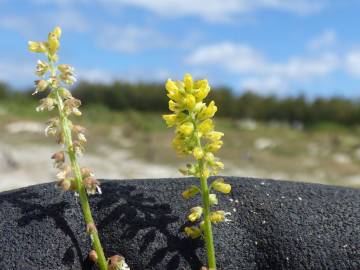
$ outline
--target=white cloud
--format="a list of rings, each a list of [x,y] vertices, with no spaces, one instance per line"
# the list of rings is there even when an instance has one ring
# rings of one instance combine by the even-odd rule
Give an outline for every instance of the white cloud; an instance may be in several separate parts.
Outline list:
[[[266,59],[261,53],[247,45],[243,44],[236,44],[229,42],[224,42],[198,48],[185,60],[190,64],[204,66],[208,65],[219,66],[226,69],[228,71],[238,74],[252,74],[272,76],[271,75],[281,76],[292,79],[309,79],[313,77],[324,75],[332,72],[339,66],[339,58],[334,54],[330,53],[326,53],[313,57],[293,57],[284,62],[272,62]]]
[[[323,53],[304,57],[304,56],[291,57],[283,61],[278,62],[268,60],[263,54],[251,47],[245,44],[237,44],[229,42],[224,42],[198,48],[191,54],[187,57],[186,62],[192,66],[214,68],[221,68],[228,72],[247,77],[241,84],[245,87],[273,90],[276,88],[280,90],[285,89],[287,85],[292,82],[299,82],[310,81],[316,78],[326,76],[341,67],[341,62],[338,56],[333,53]]]
[[[33,14],[29,13],[27,15],[21,16],[14,14],[9,14],[0,16],[0,28],[10,30],[19,33],[24,36],[33,38],[40,35],[41,30],[46,32],[46,33],[52,30],[52,29],[48,27],[52,27],[56,25],[60,25],[64,29],[68,31],[77,32],[84,32],[90,29],[90,23],[82,14],[78,12],[74,9],[68,8],[61,8],[57,10],[49,12],[42,12]]]
[[[125,71],[112,71],[100,68],[95,68],[89,69],[85,68],[76,69],[77,79],[79,80],[83,80],[95,83],[110,83],[116,80],[120,80],[135,83],[141,81],[147,81],[151,82],[156,81],[164,81],[170,74],[168,70],[157,68],[151,70],[141,69],[128,69]]]
[[[356,50],[349,52],[345,57],[345,65],[347,72],[355,77],[360,78],[360,50]]]
[[[275,93],[277,94],[281,93],[286,92],[289,86],[287,82],[279,77],[273,76],[269,76],[271,77],[253,77],[247,78],[241,81],[240,85],[243,89],[248,90],[254,91],[261,94]]]
[[[201,0],[97,0],[100,2],[108,4],[140,7],[160,15],[168,17],[197,16],[208,21],[227,21],[233,19],[236,15],[256,12],[258,10],[267,9],[283,11],[303,15],[318,11],[324,6],[324,1],[296,0],[212,0],[205,1]]]
[[[105,25],[107,26],[102,27],[103,30],[99,36],[98,42],[102,47],[125,53],[133,53],[144,49],[155,48],[160,48],[164,46],[168,43],[167,39],[159,33],[151,29],[134,26],[118,27],[110,25]]]
[[[337,36],[334,30],[326,30],[318,36],[311,40],[307,45],[308,49],[313,50],[317,50],[327,48],[335,44],[337,40]]]

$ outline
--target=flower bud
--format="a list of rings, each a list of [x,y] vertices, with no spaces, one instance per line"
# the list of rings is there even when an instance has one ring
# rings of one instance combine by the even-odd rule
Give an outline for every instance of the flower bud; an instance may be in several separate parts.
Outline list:
[[[39,42],[29,41],[28,43],[28,47],[29,51],[37,53],[43,53],[47,52],[47,48],[44,42]]]
[[[210,118],[214,116],[217,110],[217,105],[216,107],[214,101],[211,101],[210,104],[201,111],[198,116],[200,118],[198,119],[203,119]]]
[[[210,213],[210,217],[209,217],[211,222],[213,223],[217,223],[221,222],[225,220],[225,212],[221,210],[213,212]]]
[[[189,221],[193,222],[199,219],[201,216],[203,212],[203,208],[199,206],[191,208],[191,214],[188,215],[188,217]]]
[[[49,66],[44,62],[40,60],[38,60],[37,63],[35,74],[41,77],[42,76],[49,70]]]
[[[176,124],[177,116],[176,114],[170,114],[168,115],[164,115],[162,116],[164,120],[165,120],[168,127],[171,127],[175,125]]]
[[[98,188],[100,184],[99,181],[95,179],[90,176],[90,177],[85,178],[83,181],[83,183],[86,189],[87,193],[93,195],[94,193],[95,195],[98,190],[100,194],[101,192],[102,191]]]
[[[199,124],[198,129],[201,134],[206,134],[212,131],[214,127],[213,125],[213,121],[210,119],[208,119],[204,121]]]
[[[193,197],[200,192],[200,190],[197,186],[193,185],[191,186],[183,192],[182,191],[182,196],[184,199],[188,199]]]
[[[48,45],[49,53],[52,55],[54,55],[57,51],[60,45],[60,43],[57,34],[53,32],[50,32],[48,38]]]
[[[85,135],[82,133],[78,133],[78,137],[79,141],[83,142],[84,143],[88,142],[87,141]]]
[[[231,185],[226,183],[225,183],[223,178],[218,178],[212,182],[211,187],[220,192],[226,194],[230,193],[231,189]]]
[[[86,233],[90,235],[90,234],[97,233],[97,229],[94,223],[92,222],[91,222],[87,224],[86,227]]]
[[[192,90],[193,88],[193,81],[192,76],[188,73],[186,73],[184,77],[184,80],[185,88],[188,92]]]
[[[196,92],[194,94],[196,98],[197,101],[201,101],[205,99],[210,91],[210,87],[208,82],[205,78],[204,80],[200,80],[195,83],[195,88],[198,88]]]
[[[193,151],[193,153],[194,157],[198,160],[202,159],[204,156],[204,154],[203,150],[199,147],[195,147]]]
[[[179,90],[177,86],[174,81],[173,81],[170,79],[168,79],[166,83],[165,87],[168,92],[172,92],[177,91]]]
[[[183,101],[184,105],[188,108],[187,109],[191,110],[195,107],[196,103],[195,97],[193,95],[189,94],[187,94],[184,99]]]
[[[192,134],[194,130],[194,126],[193,123],[189,122],[187,122],[183,123],[183,124],[179,126],[178,131],[186,136],[188,136]]]
[[[34,93],[32,95],[36,94],[36,93],[45,91],[49,85],[49,83],[45,80],[36,80],[35,83],[36,88]]]
[[[201,230],[199,228],[195,227],[185,227],[184,230],[187,235],[188,236],[192,238],[193,239],[195,239],[201,236]]]
[[[223,142],[219,140],[220,141],[215,141],[210,143],[206,145],[206,150],[210,152],[214,152],[213,153],[218,151],[221,147],[223,143]]]
[[[216,194],[209,194],[209,197],[210,205],[216,205],[218,204],[218,200]]]

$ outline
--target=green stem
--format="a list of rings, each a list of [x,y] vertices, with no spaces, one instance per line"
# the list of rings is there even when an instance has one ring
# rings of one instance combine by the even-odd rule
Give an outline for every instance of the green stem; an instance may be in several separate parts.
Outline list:
[[[205,166],[203,158],[198,161],[199,166],[200,176],[200,182],[202,201],[203,206],[204,232],[208,263],[208,268],[211,270],[216,270],[216,264],[215,251],[213,239],[212,226],[210,219],[210,206],[209,189],[207,181],[207,178],[204,173]],[[195,128],[194,133],[196,137],[197,145],[202,150],[202,146],[199,134],[197,130],[196,120],[192,117],[192,120]]]
[[[205,240],[207,252],[208,262],[208,266],[211,270],[215,270],[216,268],[216,262],[214,245],[213,240],[212,227],[210,219],[210,209],[209,190],[207,180],[207,178],[203,176],[203,162],[201,161],[199,162],[199,166],[201,173],[200,181],[201,187],[201,193],[203,206],[204,224],[204,228]]]
[[[61,124],[63,131],[65,143],[67,147],[67,151],[71,164],[72,169],[75,177],[76,182],[77,190],[79,194],[80,203],[84,218],[86,224],[95,223],[92,216],[87,194],[84,185],[83,186],[81,171],[76,158],[76,154],[73,145],[71,131],[67,118],[63,111],[63,107],[64,107],[62,99],[56,89],[56,96],[60,117]],[[95,231],[91,233],[92,245],[97,254],[98,258],[97,262],[101,270],[108,270],[107,261],[104,254],[99,237],[98,233],[99,232]]]
[[[61,126],[63,131],[65,144],[67,148],[67,152],[69,157],[73,173],[75,177],[77,189],[79,195],[80,203],[84,218],[86,224],[94,223],[85,187],[83,184],[82,179],[81,171],[77,161],[75,150],[73,146],[72,135],[67,116],[65,114],[63,110],[64,108],[64,104],[62,99],[58,91],[58,88],[54,88],[60,118]],[[92,245],[97,254],[98,259],[97,262],[98,265],[101,270],[108,270],[108,265],[99,237],[97,230],[96,230],[90,234],[92,241]],[[53,76],[57,75],[52,61],[50,57],[48,57],[51,74]]]

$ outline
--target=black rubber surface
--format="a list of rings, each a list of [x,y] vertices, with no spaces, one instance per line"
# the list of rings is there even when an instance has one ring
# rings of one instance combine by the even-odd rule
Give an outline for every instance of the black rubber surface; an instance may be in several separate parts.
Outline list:
[[[360,191],[353,189],[311,184],[283,182],[242,178],[225,178],[234,187],[230,196],[219,195],[220,208],[232,213],[231,222],[214,226],[214,233],[218,264],[218,268],[223,270],[244,269],[360,269]],[[190,208],[199,204],[199,199],[184,201],[179,194],[183,189],[197,180],[191,179],[161,179],[152,180],[105,181],[102,183],[103,195],[91,196],[91,203],[94,215],[107,256],[119,253],[124,256],[132,270],[151,269],[199,269],[205,262],[203,241],[188,239],[181,231],[186,221],[185,216]],[[90,247],[90,241],[86,235],[79,206],[76,197],[70,193],[66,193],[54,188],[54,182],[1,193],[0,197],[0,269],[48,270],[65,269],[90,269],[94,267],[86,260]]]

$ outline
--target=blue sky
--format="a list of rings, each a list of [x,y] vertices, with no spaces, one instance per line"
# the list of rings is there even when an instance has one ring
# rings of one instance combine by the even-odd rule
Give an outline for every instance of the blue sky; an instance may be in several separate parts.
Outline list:
[[[79,78],[98,82],[110,82],[117,79],[132,81],[153,81],[164,82],[167,78],[180,79],[186,71],[198,78],[206,77],[214,86],[225,85],[239,93],[247,89],[263,94],[294,95],[302,93],[310,97],[319,96],[335,96],[358,97],[360,93],[360,1],[352,0],[135,0],[0,0],[0,79],[16,87],[29,86],[35,78],[33,74],[34,66],[38,56],[27,52],[27,40],[42,40],[54,26],[59,25],[63,28],[62,44],[60,53],[61,61],[74,66]]]

